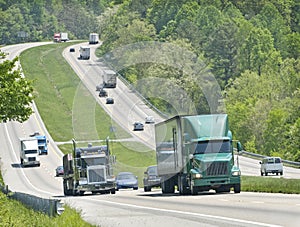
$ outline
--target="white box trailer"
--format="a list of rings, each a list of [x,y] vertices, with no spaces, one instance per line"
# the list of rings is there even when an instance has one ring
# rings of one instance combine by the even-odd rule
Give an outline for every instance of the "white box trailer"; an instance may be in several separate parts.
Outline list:
[[[98,44],[99,42],[99,34],[95,33],[90,33],[89,38],[89,44]]]
[[[69,33],[62,33],[60,34],[61,38],[60,36],[61,42],[64,42],[69,41],[68,34]]]
[[[104,70],[103,75],[103,87],[106,88],[116,88],[117,80],[117,73],[115,71],[111,70]]]
[[[79,52],[80,54],[79,59],[89,59],[90,57],[90,47],[88,46],[80,46]]]
[[[40,166],[39,150],[38,146],[38,142],[37,138],[33,137],[28,137],[30,138],[20,138],[20,161],[22,166]]]

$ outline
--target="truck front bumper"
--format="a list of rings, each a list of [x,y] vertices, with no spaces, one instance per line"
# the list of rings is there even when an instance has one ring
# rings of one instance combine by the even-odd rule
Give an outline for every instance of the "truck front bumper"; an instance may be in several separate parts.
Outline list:
[[[231,185],[240,184],[240,176],[234,176],[230,177],[217,177],[207,178],[193,179],[191,182],[192,186],[197,187],[203,187],[216,188],[220,186],[227,185]]]

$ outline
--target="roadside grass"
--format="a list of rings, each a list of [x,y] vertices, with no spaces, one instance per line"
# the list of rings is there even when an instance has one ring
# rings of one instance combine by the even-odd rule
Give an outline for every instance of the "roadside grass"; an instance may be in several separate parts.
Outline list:
[[[70,208],[69,206],[64,206],[64,212],[59,216],[53,217],[49,217],[49,216],[40,212],[37,212],[33,210],[28,208],[21,203],[13,199],[9,199],[6,195],[0,192],[0,226],[39,226],[56,227],[58,226],[63,227],[76,226],[89,227],[94,226],[83,220],[80,215],[80,212]]]
[[[300,180],[298,179],[288,179],[281,177],[279,178],[270,176],[266,177],[256,176],[242,176],[241,179],[241,190],[243,191],[256,192],[279,193],[298,194],[300,194]]]

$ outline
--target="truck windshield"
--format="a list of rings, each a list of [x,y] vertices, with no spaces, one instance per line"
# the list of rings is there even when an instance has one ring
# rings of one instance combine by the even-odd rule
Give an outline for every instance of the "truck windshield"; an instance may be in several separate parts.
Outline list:
[[[36,150],[25,150],[25,152],[24,150],[25,154],[35,154],[39,152]]]
[[[86,158],[82,159],[86,164],[88,166],[101,165],[105,165],[106,163],[106,157],[98,157],[96,158]]]
[[[230,145],[230,141],[216,140],[218,141],[202,141],[197,143],[195,150],[195,154],[220,153],[229,153],[231,152]]]

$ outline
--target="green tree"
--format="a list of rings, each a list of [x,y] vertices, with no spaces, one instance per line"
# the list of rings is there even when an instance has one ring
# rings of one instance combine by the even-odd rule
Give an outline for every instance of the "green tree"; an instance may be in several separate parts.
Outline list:
[[[250,32],[248,36],[241,47],[238,54],[238,58],[240,62],[241,71],[250,70],[256,72],[260,75],[264,72],[271,70],[277,71],[278,65],[280,65],[281,61],[280,53],[274,48],[272,35],[270,34],[269,30],[265,29],[257,28],[253,28]]]
[[[4,122],[12,120],[23,122],[27,120],[33,112],[31,106],[34,97],[33,92],[32,82],[22,77],[22,73],[20,69],[14,69],[18,60],[17,57],[12,60],[13,61],[5,60],[0,64],[0,101],[1,99],[0,108],[0,121]],[[3,60],[5,58],[5,54],[0,51],[0,55]]]

